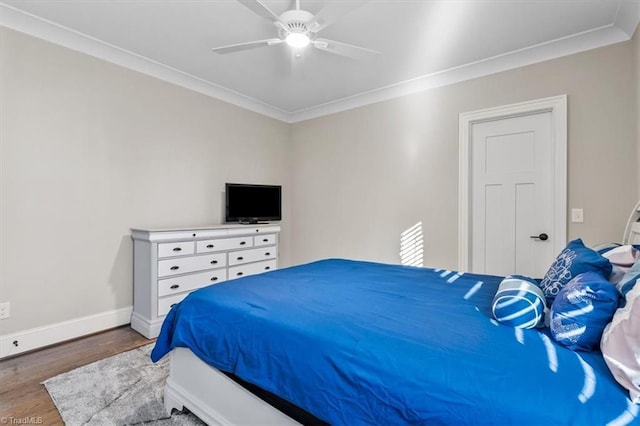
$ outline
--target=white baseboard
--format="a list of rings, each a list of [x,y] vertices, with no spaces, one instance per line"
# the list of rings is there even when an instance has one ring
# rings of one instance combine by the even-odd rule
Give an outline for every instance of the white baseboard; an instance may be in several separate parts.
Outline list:
[[[78,318],[40,327],[0,336],[0,359],[5,357],[14,355],[75,338],[105,330],[127,324],[130,322],[133,307],[123,308]]]
[[[150,321],[145,318],[134,312],[131,316],[131,327],[138,332],[147,338],[152,339],[158,337],[165,317],[158,318],[152,321]]]

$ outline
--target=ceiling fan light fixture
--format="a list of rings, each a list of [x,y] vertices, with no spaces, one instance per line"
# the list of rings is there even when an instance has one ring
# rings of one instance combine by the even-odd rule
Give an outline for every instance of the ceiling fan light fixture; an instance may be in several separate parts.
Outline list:
[[[286,36],[285,40],[288,46],[295,48],[303,48],[307,46],[311,41],[308,35],[304,32],[291,32]]]

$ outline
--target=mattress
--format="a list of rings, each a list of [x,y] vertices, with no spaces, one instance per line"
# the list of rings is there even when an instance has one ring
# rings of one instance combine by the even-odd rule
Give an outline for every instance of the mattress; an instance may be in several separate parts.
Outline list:
[[[610,374],[599,352],[574,352],[556,344],[545,329],[519,330],[498,323],[491,318],[490,306],[502,277],[338,259],[329,259],[217,284],[195,291],[168,313],[151,356],[155,362],[176,347],[187,347],[202,360],[220,370],[231,373],[298,406],[330,424],[532,424],[640,424],[637,407]]]

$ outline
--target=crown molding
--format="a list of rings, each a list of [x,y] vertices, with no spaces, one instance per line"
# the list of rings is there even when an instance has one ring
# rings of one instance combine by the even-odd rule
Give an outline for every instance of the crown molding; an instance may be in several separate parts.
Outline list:
[[[286,111],[153,60],[4,4],[0,3],[0,25],[98,58],[226,102],[289,124],[295,123],[343,111],[432,89],[577,53],[592,49],[630,40],[640,21],[640,1],[622,0],[613,24],[570,36],[430,74],[297,111]]]
[[[65,47],[165,81],[223,101],[254,112],[285,122],[289,120],[289,113],[260,101],[169,66],[63,26],[4,4],[0,3],[0,25]]]
[[[291,114],[291,123],[299,122],[363,106],[404,96],[435,88],[449,85],[533,64],[624,41],[630,40],[630,36],[626,32],[615,26],[609,25],[593,30],[485,59],[434,73],[385,87],[373,90],[295,112]]]
[[[631,39],[633,36],[640,21],[640,2],[636,0],[622,0],[619,5],[615,20],[613,25],[621,29]]]

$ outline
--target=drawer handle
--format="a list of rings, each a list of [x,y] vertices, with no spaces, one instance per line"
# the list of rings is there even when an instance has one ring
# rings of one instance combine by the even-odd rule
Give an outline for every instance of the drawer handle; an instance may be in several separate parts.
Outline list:
[[[178,304],[176,303],[174,303],[170,305],[170,308],[172,308]]]
[[[176,252],[180,252],[182,249],[180,247],[176,247],[172,249],[174,250],[172,251]]]
[[[242,241],[238,244],[243,245],[247,244],[246,243],[246,241]]]
[[[213,244],[209,244],[205,247],[208,248],[214,248],[214,245]]]
[[[244,259],[244,258],[240,256],[241,257],[237,257],[237,260],[240,261]]]
[[[266,242],[270,241],[267,239],[269,238],[265,238],[261,241]]]
[[[217,281],[218,279],[218,277],[215,277],[215,276],[211,278],[210,281]]]
[[[170,270],[178,270],[179,268],[179,266],[174,266],[170,267]]]
[[[270,266],[267,266],[263,269],[267,270],[271,269]]]
[[[243,274],[243,272],[239,272],[235,275],[240,276],[244,275]]]
[[[171,285],[170,288],[171,289],[173,289],[174,290],[179,288],[179,285],[177,284],[173,284],[175,285]]]
[[[270,252],[266,252],[265,255],[266,256],[270,256]]]
[[[209,263],[213,264],[217,264],[219,262],[217,260],[213,260]]]

